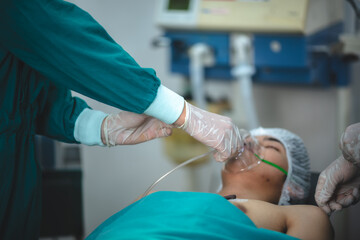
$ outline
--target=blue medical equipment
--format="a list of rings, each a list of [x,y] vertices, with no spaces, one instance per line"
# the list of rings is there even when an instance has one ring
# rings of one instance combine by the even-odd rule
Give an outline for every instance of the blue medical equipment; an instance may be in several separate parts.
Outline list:
[[[170,39],[171,53],[171,72],[189,76],[189,58],[188,51],[195,43],[206,43],[211,49],[215,60],[213,65],[204,68],[204,78],[209,79],[229,80],[234,79],[232,71],[235,65],[233,39],[238,34],[245,34],[251,38],[253,51],[251,60],[256,72],[252,78],[254,82],[261,83],[295,84],[317,86],[346,86],[349,82],[349,63],[338,50],[340,42],[339,37],[343,32],[342,9],[341,1],[333,0],[266,0],[217,1],[191,0],[187,1],[171,0],[160,0],[157,23],[165,30],[165,37]]]

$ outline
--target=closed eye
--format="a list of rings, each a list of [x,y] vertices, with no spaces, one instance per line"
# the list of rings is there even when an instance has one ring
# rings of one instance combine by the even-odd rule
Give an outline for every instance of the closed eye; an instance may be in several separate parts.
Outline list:
[[[269,145],[264,147],[267,148],[271,148],[277,151],[277,152],[281,152],[280,151],[277,147]]]
[[[265,148],[271,148],[281,153],[283,148],[283,144],[277,139],[272,137],[264,137],[264,141],[263,143],[265,144],[263,144]]]

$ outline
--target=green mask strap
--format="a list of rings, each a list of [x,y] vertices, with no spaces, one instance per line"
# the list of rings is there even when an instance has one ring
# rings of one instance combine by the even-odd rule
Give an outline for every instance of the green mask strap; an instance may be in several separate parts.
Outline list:
[[[261,158],[255,153],[254,154],[257,158],[263,162],[276,168],[283,172],[285,175],[288,175],[287,171],[285,170],[281,167],[276,164]]]

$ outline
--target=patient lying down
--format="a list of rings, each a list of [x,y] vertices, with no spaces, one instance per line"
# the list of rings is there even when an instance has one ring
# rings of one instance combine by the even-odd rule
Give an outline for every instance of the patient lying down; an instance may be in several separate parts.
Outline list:
[[[333,232],[327,215],[319,208],[315,206],[305,205],[289,205],[293,203],[304,203],[308,197],[310,185],[310,163],[306,148],[301,139],[296,135],[284,129],[269,129],[259,128],[251,131],[252,135],[256,137],[262,147],[260,154],[265,159],[279,166],[287,171],[287,175],[278,169],[270,165],[261,163],[261,164],[248,171],[238,173],[236,161],[229,161],[222,171],[222,189],[217,193],[223,196],[230,195],[235,195],[239,199],[253,199],[248,201],[230,201],[246,214],[254,223],[258,227],[285,233],[303,239],[329,239],[333,238]]]
[[[222,187],[218,194],[189,192],[157,192],[137,201],[102,223],[87,239],[106,239],[110,238],[123,239],[292,239],[296,238],[305,239],[333,239],[333,231],[327,215],[318,207],[306,205],[289,205],[295,202],[300,203],[306,200],[309,189],[309,159],[304,145],[301,139],[292,133],[283,129],[267,129],[259,128],[251,132],[263,147],[260,153],[264,159],[277,165],[287,171],[287,175],[279,169],[267,164],[260,164],[248,171],[239,173],[236,162],[229,161],[222,171]],[[236,199],[226,200],[231,195],[236,195]]]

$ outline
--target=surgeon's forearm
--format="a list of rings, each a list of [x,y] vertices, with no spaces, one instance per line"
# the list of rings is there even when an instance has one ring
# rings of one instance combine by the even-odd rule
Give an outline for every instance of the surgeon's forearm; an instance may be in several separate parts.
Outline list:
[[[154,69],[143,68],[119,45],[115,42],[101,25],[86,12],[73,4],[62,0],[0,0],[0,30],[1,34],[0,41],[1,46],[41,74],[47,77],[47,81],[77,92],[96,100],[123,110],[142,114],[154,100],[160,84]]]
[[[184,106],[183,111],[182,111],[180,116],[179,117],[174,123],[174,125],[178,127],[184,124],[186,116],[186,105],[184,101]]]

